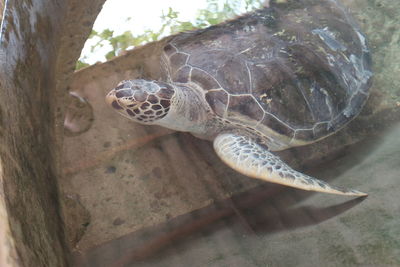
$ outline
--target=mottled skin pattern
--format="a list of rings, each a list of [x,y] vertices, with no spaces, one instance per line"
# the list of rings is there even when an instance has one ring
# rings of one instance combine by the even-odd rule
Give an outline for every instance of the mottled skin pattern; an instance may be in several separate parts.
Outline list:
[[[123,115],[143,123],[149,123],[149,124],[166,116],[170,107],[170,101],[174,91],[169,84],[156,81],[134,80],[136,81],[122,81],[108,96],[109,99],[114,99],[110,103],[113,108],[117,110],[123,110]],[[137,90],[142,88],[146,90]]]
[[[108,94],[107,100],[115,109],[128,118],[144,124],[156,124],[180,131],[190,132],[198,137],[214,141],[214,148],[223,161],[236,170],[251,177],[308,190],[350,195],[366,195],[357,191],[334,188],[323,182],[293,170],[270,152],[311,143],[321,139],[337,131],[358,114],[367,98],[371,75],[369,54],[365,38],[343,8],[334,0],[290,0],[283,4],[271,3],[271,8],[262,9],[228,22],[201,30],[179,34],[171,38],[164,47],[161,62],[163,76],[160,81],[132,80],[122,82]]]
[[[283,162],[278,157],[271,153],[265,153],[265,148],[254,142],[247,136],[243,136],[232,134],[221,134],[214,140],[214,147],[217,154],[230,166],[235,169],[240,168],[247,175],[251,177],[258,178],[266,176],[265,180],[306,190],[326,192],[328,189],[330,193],[348,195],[364,195],[364,193],[354,190],[349,190],[337,188],[326,183],[309,176],[296,171]]]

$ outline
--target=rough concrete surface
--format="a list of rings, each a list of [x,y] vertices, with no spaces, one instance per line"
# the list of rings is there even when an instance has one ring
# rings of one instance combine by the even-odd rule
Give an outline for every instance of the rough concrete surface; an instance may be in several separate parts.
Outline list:
[[[68,266],[69,250],[64,233],[57,178],[60,174],[61,152],[63,136],[64,100],[67,94],[67,83],[73,72],[76,61],[104,0],[89,1],[81,0],[34,0],[8,0],[6,5],[2,24],[0,46],[0,229],[0,266]],[[4,7],[4,1],[0,1],[0,9]]]

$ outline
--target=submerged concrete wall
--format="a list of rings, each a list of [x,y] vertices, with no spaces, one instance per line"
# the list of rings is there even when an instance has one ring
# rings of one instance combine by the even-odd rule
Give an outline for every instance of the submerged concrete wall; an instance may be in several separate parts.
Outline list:
[[[120,81],[125,79],[144,78],[159,79],[159,55],[163,40],[127,52],[123,55],[104,63],[94,65],[75,73],[71,86],[71,90],[84,97],[93,108],[94,121],[91,128],[80,135],[65,138],[64,151],[65,155],[64,176],[61,182],[64,191],[79,201],[82,212],[81,223],[86,228],[79,230],[81,239],[78,244],[80,249],[86,249],[149,226],[165,222],[170,219],[208,205],[214,201],[259,185],[259,182],[234,172],[217,158],[210,143],[196,139],[189,135],[173,133],[154,126],[144,126],[130,122],[107,107],[104,101],[105,94]],[[352,152],[351,146],[378,134],[398,120],[400,109],[397,103],[400,97],[392,88],[400,88],[400,81],[393,72],[398,61],[398,54],[393,53],[396,49],[397,32],[390,31],[395,14],[387,10],[389,4],[377,8],[381,1],[346,0],[341,2],[347,6],[369,38],[375,69],[375,78],[371,96],[361,115],[342,131],[316,144],[284,151],[280,155],[294,167],[302,168],[315,166],[338,156]],[[76,220],[67,220],[68,225],[76,224]],[[387,40],[387,44],[382,46],[383,40]]]
[[[399,33],[398,23],[400,4],[399,0],[341,0],[354,15],[368,38],[374,65],[374,82],[370,99],[360,115],[339,133],[315,144],[283,152],[282,156],[295,167],[320,166],[319,170],[307,171],[334,184],[354,187],[370,194],[359,206],[359,199],[342,204],[343,198],[294,190],[265,184],[264,201],[257,201],[258,194],[250,191],[249,196],[209,205],[213,201],[255,186],[251,180],[230,170],[214,154],[210,144],[185,134],[166,135],[160,128],[135,124],[106,109],[103,96],[120,80],[137,77],[158,78],[157,44],[149,44],[103,64],[98,64],[75,73],[71,88],[86,98],[94,107],[94,121],[91,129],[83,134],[65,139],[65,180],[61,182],[66,192],[75,194],[92,219],[86,221],[86,231],[78,244],[80,249],[90,248],[86,253],[77,255],[79,266],[90,266],[90,260],[104,265],[165,266],[175,265],[216,266],[240,265],[245,266],[370,266],[398,266],[400,262],[398,236],[399,154],[398,143],[399,129],[385,137],[392,126],[398,125],[400,116]],[[237,223],[230,226],[234,216]],[[249,205],[252,196],[257,200]]]
[[[25,1],[8,0],[4,16],[0,47],[0,217],[2,229],[0,233],[0,261],[0,266],[67,266],[68,249],[66,244],[61,214],[57,183],[57,178],[60,174],[60,150],[62,143],[64,102],[66,97],[68,82],[74,70],[76,61],[104,0],[80,0],[29,0]]]

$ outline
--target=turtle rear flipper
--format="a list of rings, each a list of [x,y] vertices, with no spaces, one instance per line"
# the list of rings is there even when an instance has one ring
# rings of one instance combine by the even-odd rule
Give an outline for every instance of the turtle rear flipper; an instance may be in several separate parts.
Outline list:
[[[359,191],[353,190],[342,189],[332,186],[327,183],[306,175],[294,170],[286,164],[277,156],[268,151],[267,149],[253,141],[250,137],[227,133],[217,135],[217,137],[214,141],[214,148],[219,157],[228,165],[232,168],[241,173],[248,176],[270,182],[293,187],[305,190],[316,191],[327,193],[354,196],[366,196],[367,194]]]

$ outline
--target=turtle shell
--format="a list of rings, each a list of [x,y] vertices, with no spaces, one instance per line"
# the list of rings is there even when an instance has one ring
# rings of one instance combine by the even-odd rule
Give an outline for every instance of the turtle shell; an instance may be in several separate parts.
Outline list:
[[[206,100],[216,115],[226,119],[264,132],[267,128],[277,134],[295,140],[311,142],[333,133],[358,114],[367,98],[371,75],[369,52],[363,35],[342,6],[336,0],[287,0],[282,5],[272,2],[271,7],[262,9],[227,22],[201,30],[179,34],[171,39],[164,47],[163,64],[169,81],[181,83],[194,83],[204,90]]]

